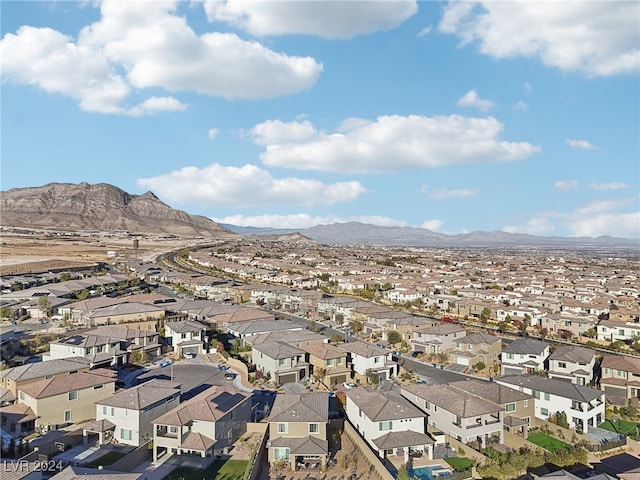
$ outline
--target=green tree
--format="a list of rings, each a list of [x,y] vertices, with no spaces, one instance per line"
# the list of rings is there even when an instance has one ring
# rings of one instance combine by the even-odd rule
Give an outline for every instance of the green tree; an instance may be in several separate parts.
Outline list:
[[[0,318],[9,319],[13,317],[13,313],[11,309],[10,308],[6,306],[2,306],[1,308],[0,306]]]
[[[480,317],[482,322],[485,323],[490,319],[491,315],[491,311],[488,307],[484,307],[481,312]]]
[[[402,464],[398,469],[397,471],[396,480],[410,480],[407,469],[406,464]]]
[[[389,344],[394,345],[401,342],[402,341],[402,337],[400,333],[397,331],[393,330],[387,332],[387,339],[389,343]]]
[[[40,296],[38,299],[38,308],[47,319],[51,316],[51,303],[47,295],[43,295],[45,296]]]
[[[338,334],[334,334],[333,336],[332,334],[331,340],[330,338],[331,343],[336,344],[342,343],[344,340],[343,336]]]
[[[353,333],[356,334],[357,334],[363,331],[363,325],[361,321],[356,320],[354,321],[353,321],[351,325]]]

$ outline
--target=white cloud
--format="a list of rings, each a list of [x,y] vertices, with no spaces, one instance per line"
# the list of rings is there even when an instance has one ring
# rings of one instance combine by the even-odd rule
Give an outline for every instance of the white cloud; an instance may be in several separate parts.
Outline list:
[[[464,198],[474,196],[478,194],[479,190],[470,188],[458,189],[454,189],[440,188],[432,190],[430,188],[428,185],[424,185],[420,190],[426,194],[428,198],[437,199],[460,198]]]
[[[441,229],[443,225],[443,221],[436,219],[432,219],[434,220],[428,220],[422,223],[421,228],[424,228],[435,232],[439,232]]]
[[[139,116],[153,114],[162,111],[182,111],[186,110],[187,106],[176,99],[172,97],[151,97],[140,104],[128,110],[126,114],[133,116]]]
[[[229,216],[222,218],[211,218],[218,223],[224,223],[240,226],[283,228],[306,228],[318,225],[323,225],[336,223],[357,222],[382,226],[407,226],[406,222],[388,217],[380,216],[359,216],[344,218],[336,215],[318,216],[314,216],[304,213],[299,214],[279,215],[268,214],[251,216],[237,215]]]
[[[580,183],[576,180],[559,180],[561,181],[556,181],[554,184],[554,188],[558,191],[565,192],[578,188],[579,184]]]
[[[498,58],[534,57],[540,59],[543,64],[566,71],[579,71],[591,76],[607,76],[632,73],[640,71],[640,51],[638,47],[638,33],[640,13],[640,3],[632,1],[600,2],[575,2],[571,1],[537,2],[512,1],[508,2],[485,1],[481,2],[452,2],[446,7],[439,26],[440,32],[456,34],[464,45],[476,42],[481,53]]]
[[[532,88],[531,84],[527,81],[525,81],[523,85],[523,90],[526,95],[530,94],[532,92]]]
[[[593,190],[600,191],[621,190],[629,188],[628,184],[621,182],[611,182],[607,183],[593,183],[589,185],[589,188]]]
[[[331,171],[345,173],[399,171],[456,164],[473,164],[490,162],[519,160],[540,152],[540,148],[525,142],[509,142],[498,139],[504,125],[492,117],[482,118],[465,117],[457,115],[436,117],[391,115],[379,117],[374,121],[351,122],[349,130],[329,133],[315,129],[309,121],[287,123],[272,120],[257,125],[248,132],[255,142],[266,147],[260,158],[266,165],[307,170]]]
[[[397,0],[392,2],[370,1],[298,1],[288,2],[282,1],[240,0],[204,0],[204,6],[209,20],[226,22],[257,36],[292,34],[314,35],[330,39],[345,39],[360,35],[396,28],[418,11],[417,1],[413,0]]]
[[[597,148],[589,142],[587,140],[583,140],[567,139],[566,142],[569,146],[575,149],[582,150],[593,150]]]
[[[218,128],[212,128],[208,130],[208,137],[210,140],[214,140],[218,135],[220,133]]]
[[[184,203],[191,202],[202,205],[231,205],[240,207],[257,206],[268,204],[327,205],[351,201],[366,192],[360,183],[355,181],[324,184],[318,181],[298,178],[273,178],[269,172],[253,165],[245,165],[241,167],[231,167],[213,164],[203,168],[187,167],[159,176],[138,180],[139,187],[151,190],[167,201]]]
[[[604,213],[589,217],[579,217],[570,219],[568,225],[574,236],[583,236],[596,237],[606,235],[625,238],[640,238],[640,212],[633,212],[631,213]]]
[[[579,236],[596,237],[606,235],[623,238],[640,239],[640,212],[625,212],[619,210],[631,204],[637,204],[637,199],[628,198],[613,200],[598,200],[586,204],[569,212],[549,212],[539,213],[522,226],[507,226],[502,230],[514,233],[526,233],[538,235],[550,235],[557,231],[568,230],[571,236]]]
[[[525,102],[521,100],[519,101],[518,101],[514,107],[515,110],[520,111],[528,111],[529,107],[528,103]]]
[[[465,94],[465,95],[458,99],[457,104],[458,106],[467,107],[473,107],[478,109],[484,113],[495,107],[495,103],[491,101],[482,99],[478,96],[476,90],[471,90]]]
[[[144,88],[161,88],[172,92],[193,91],[212,96],[249,99],[266,98],[294,93],[311,88],[322,71],[322,65],[311,58],[290,56],[272,51],[256,42],[244,41],[234,34],[213,32],[198,35],[186,24],[186,18],[175,15],[177,1],[159,2],[106,0],[100,4],[102,17],[96,22],[82,29],[76,40],[50,28],[21,27],[16,34],[7,33],[0,42],[0,64],[3,80],[36,86],[47,92],[65,95],[78,101],[82,110],[102,113],[132,115],[150,114],[162,110],[181,111],[180,102],[170,97],[149,98],[135,107],[126,106],[127,101],[134,90],[144,96]]]
[[[506,226],[501,230],[511,233],[523,233],[533,235],[540,235],[542,236],[554,234],[555,228],[552,223],[551,224],[547,218],[533,218],[524,225],[520,226]]]
[[[432,32],[432,26],[430,25],[426,27],[422,28],[418,34],[418,37],[422,37],[427,36]]]

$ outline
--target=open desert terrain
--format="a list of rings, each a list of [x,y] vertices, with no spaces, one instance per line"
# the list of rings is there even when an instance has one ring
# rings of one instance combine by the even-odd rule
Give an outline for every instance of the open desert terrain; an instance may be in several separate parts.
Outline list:
[[[50,269],[67,268],[92,264],[99,262],[114,261],[109,256],[108,252],[114,252],[119,257],[134,257],[144,260],[149,260],[162,253],[187,245],[189,242],[177,239],[168,240],[138,239],[138,248],[134,250],[134,242],[132,238],[89,237],[84,236],[70,237],[62,237],[52,236],[45,233],[17,234],[3,232],[1,236],[0,253],[0,275],[20,274],[45,271]]]

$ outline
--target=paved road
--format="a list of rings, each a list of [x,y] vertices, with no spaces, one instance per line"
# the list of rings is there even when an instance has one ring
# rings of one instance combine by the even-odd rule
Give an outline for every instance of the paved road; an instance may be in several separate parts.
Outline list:
[[[422,378],[431,383],[449,383],[464,380],[471,378],[482,380],[477,377],[475,377],[438,368],[440,367],[434,368],[431,364],[427,364],[417,361],[410,357],[401,357],[401,361],[399,363],[405,368],[417,374]]]
[[[154,378],[165,380],[172,380],[181,384],[181,390],[184,397],[189,398],[214,385],[228,385],[234,383],[224,378],[224,372],[211,365],[202,365],[194,364],[181,363],[161,368],[155,368],[137,377],[137,385]]]

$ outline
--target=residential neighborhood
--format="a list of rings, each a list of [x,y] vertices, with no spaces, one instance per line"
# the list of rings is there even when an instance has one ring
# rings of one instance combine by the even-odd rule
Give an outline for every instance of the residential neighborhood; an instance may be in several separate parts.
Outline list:
[[[101,273],[67,272],[2,277],[2,369],[0,373],[0,413],[4,453],[18,459],[39,452],[69,468],[87,468],[93,458],[116,458],[102,470],[143,464],[148,479],[162,480],[158,473],[186,467],[205,470],[225,459],[243,458],[250,479],[352,472],[357,477],[398,478],[407,470],[419,478],[489,478],[493,467],[527,451],[580,479],[600,475],[623,479],[640,466],[640,415],[640,335],[640,291],[636,271],[623,262],[609,264],[568,252],[528,254],[383,248],[352,252],[339,247],[270,243],[268,257],[260,240],[243,240],[224,247],[191,249],[173,263],[152,263],[124,257],[103,266]],[[569,460],[559,461],[548,442],[565,443]],[[623,465],[614,461],[623,451],[629,461]],[[586,461],[586,471],[570,470]]]

